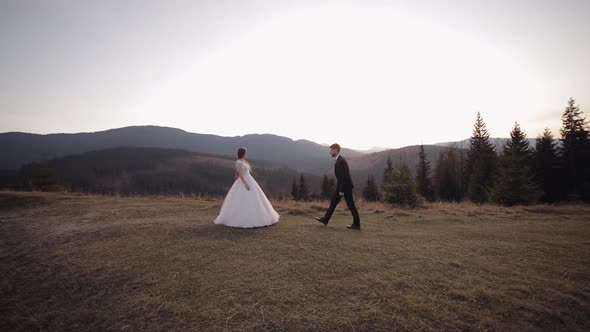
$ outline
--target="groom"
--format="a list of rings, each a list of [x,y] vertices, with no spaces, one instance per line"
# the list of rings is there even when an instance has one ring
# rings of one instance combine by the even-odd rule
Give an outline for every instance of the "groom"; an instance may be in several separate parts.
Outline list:
[[[328,209],[324,217],[313,217],[324,225],[327,225],[337,205],[343,196],[344,196],[346,203],[352,214],[353,218],[353,224],[346,227],[349,229],[356,230],[360,230],[360,219],[353,197],[353,185],[347,162],[340,154],[340,148],[339,144],[332,144],[330,147],[330,154],[335,161],[335,165],[334,169],[337,180],[337,187],[331,199],[330,207]]]

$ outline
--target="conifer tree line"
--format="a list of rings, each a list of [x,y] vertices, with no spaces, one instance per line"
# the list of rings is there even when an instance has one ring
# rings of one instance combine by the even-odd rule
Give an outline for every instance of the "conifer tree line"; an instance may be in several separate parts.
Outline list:
[[[551,203],[566,201],[579,201],[590,202],[590,130],[588,122],[574,99],[570,98],[561,118],[561,128],[558,139],[548,128],[539,134],[534,147],[530,145],[518,122],[514,123],[508,140],[499,154],[490,141],[490,134],[480,113],[477,114],[468,148],[464,150],[452,146],[440,153],[433,168],[428,160],[423,145],[420,146],[416,168],[416,176],[412,177],[407,166],[400,162],[395,166],[388,157],[381,190],[377,190],[372,175],[369,175],[363,194],[365,200],[376,200],[381,199],[386,202],[414,206],[423,201],[470,201],[478,204],[487,203],[495,203],[507,206],[532,204],[540,202]]]
[[[291,193],[291,198],[298,201],[307,201],[321,199],[330,199],[336,188],[336,183],[335,179],[331,178],[324,174],[322,180],[320,191],[320,193],[312,192],[303,175],[301,174],[298,182],[297,178],[293,178]]]

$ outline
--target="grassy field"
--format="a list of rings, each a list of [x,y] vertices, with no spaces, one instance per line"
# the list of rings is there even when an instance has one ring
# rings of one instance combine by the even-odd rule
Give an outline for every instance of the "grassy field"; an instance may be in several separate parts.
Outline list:
[[[302,203],[274,202],[282,220],[275,226],[255,230],[234,229],[212,224],[222,202],[192,197],[110,197],[56,193],[19,193],[4,191],[0,193],[0,330],[192,330],[199,331],[268,330],[275,331],[484,330],[489,331],[590,330],[590,206],[538,206],[507,208],[464,204],[433,204],[418,210],[394,208],[379,204],[359,203],[363,228],[360,232],[345,229],[352,219],[342,203],[327,228],[310,218],[327,208],[327,202]]]

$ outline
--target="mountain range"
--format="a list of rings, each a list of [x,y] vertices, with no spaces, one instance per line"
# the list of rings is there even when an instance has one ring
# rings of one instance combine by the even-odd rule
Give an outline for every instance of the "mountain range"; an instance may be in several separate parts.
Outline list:
[[[155,148],[157,149],[129,150],[130,153],[142,153],[150,155],[149,160],[166,157],[159,149],[192,152],[192,156],[181,154],[182,158],[175,155],[175,162],[167,162],[167,166],[170,170],[171,165],[187,165],[177,160],[203,160],[203,154],[226,162],[216,162],[225,168],[230,167],[238,147],[244,146],[248,148],[249,159],[254,160],[259,164],[259,170],[280,168],[286,170],[281,173],[289,177],[288,182],[299,173],[306,173],[310,176],[333,175],[333,161],[329,155],[327,146],[307,140],[293,140],[289,138],[270,134],[255,134],[231,137],[186,132],[180,129],[156,126],[132,126],[97,132],[65,134],[48,134],[44,135],[18,132],[0,133],[0,170],[17,170],[35,161],[46,160],[58,160],[55,164],[68,169],[67,162],[77,160],[68,157],[96,151],[107,150],[101,155],[118,158],[122,157],[119,148]],[[347,158],[357,190],[361,189],[369,175],[374,175],[377,182],[382,183],[382,176],[388,156],[395,163],[402,162],[408,165],[413,174],[418,158],[418,145],[394,149],[375,148],[364,151],[343,148],[341,154]],[[424,146],[427,157],[433,167],[440,152],[451,147],[462,149],[467,147],[469,139],[458,142],[450,142]],[[499,151],[505,142],[506,138],[493,138],[492,142]],[[96,155],[86,155],[87,159],[98,160]],[[281,183],[282,192],[285,188],[285,183]],[[319,181],[315,177],[312,182]]]
[[[35,160],[49,159],[98,150],[125,146],[130,147],[152,147],[178,149],[195,152],[225,156],[235,156],[237,149],[242,146],[247,147],[251,158],[279,163],[288,167],[304,171],[311,171],[328,167],[332,161],[325,146],[306,140],[299,140],[295,141],[289,138],[270,134],[254,134],[242,136],[227,137],[205,134],[190,133],[180,129],[155,126],[132,126],[89,133],[57,134],[48,134],[44,135],[18,132],[0,133],[0,149],[2,156],[0,160],[0,169],[13,169]],[[362,156],[365,154],[349,149],[343,149],[342,154],[352,157]]]

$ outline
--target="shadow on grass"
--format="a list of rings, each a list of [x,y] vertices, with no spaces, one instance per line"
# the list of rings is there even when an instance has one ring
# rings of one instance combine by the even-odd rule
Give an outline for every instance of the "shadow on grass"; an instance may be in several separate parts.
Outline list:
[[[240,238],[254,238],[268,234],[267,230],[277,230],[279,224],[274,224],[269,226],[252,228],[245,228],[233,227],[211,223],[206,224],[200,224],[194,225],[188,229],[189,236],[197,238],[225,237],[230,236],[235,239]]]

